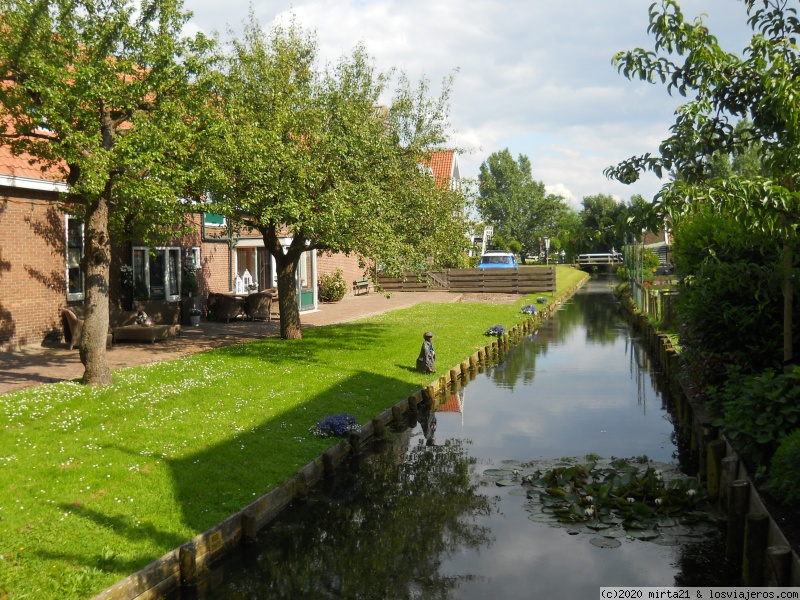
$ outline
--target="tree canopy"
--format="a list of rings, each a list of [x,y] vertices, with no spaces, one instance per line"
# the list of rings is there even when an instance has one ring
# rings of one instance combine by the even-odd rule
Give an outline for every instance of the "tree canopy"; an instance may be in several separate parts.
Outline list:
[[[533,180],[530,159],[521,153],[515,161],[508,148],[491,155],[480,167],[477,207],[483,219],[494,227],[496,236],[508,242],[518,241],[524,256],[539,254],[540,242],[545,238],[555,238],[564,231],[563,223],[570,213],[570,208],[562,197],[547,193],[544,183]]]
[[[709,204],[759,232],[783,239],[784,361],[792,361],[793,272],[795,268],[793,254],[800,217],[800,102],[800,63],[796,41],[800,30],[795,3],[787,0],[745,0],[753,36],[741,55],[724,51],[700,18],[688,22],[674,0],[651,4],[648,31],[655,39],[654,50],[637,49],[618,53],[613,61],[625,77],[665,83],[670,94],[677,93],[689,99],[679,108],[670,136],[662,142],[657,155],[646,154],[630,158],[606,170],[607,175],[625,182],[634,182],[642,171],[651,171],[660,177],[674,169],[681,177],[664,185],[655,198],[656,205],[676,221],[697,202]],[[712,170],[714,153],[731,154],[745,150],[757,154],[764,171],[715,175]],[[747,118],[747,124],[736,127]]]
[[[375,71],[362,45],[333,65],[320,66],[316,37],[295,24],[277,26],[265,33],[252,14],[241,39],[232,40],[225,67],[216,79],[212,143],[205,148],[207,185],[214,202],[214,211],[227,215],[233,222],[259,231],[277,266],[282,338],[301,337],[294,276],[303,251],[353,252],[395,272],[432,259],[438,262],[457,261],[467,240],[463,194],[435,183],[424,167],[432,152],[447,141],[447,100],[449,81],[440,99],[430,99],[425,80],[415,90],[402,75],[389,106],[380,106],[390,76]]]
[[[16,155],[27,153],[46,168],[61,169],[70,188],[64,199],[84,222],[84,253],[86,318],[80,343],[80,355],[85,367],[84,382],[91,384],[110,383],[111,377],[105,354],[108,319],[108,294],[111,232],[123,239],[136,237],[144,241],[180,229],[184,205],[178,201],[192,185],[195,171],[187,166],[196,147],[195,111],[200,107],[197,79],[208,66],[209,41],[202,36],[186,39],[181,32],[188,16],[174,0],[146,0],[135,5],[123,0],[0,0],[0,18],[4,38],[0,48],[0,69],[4,74],[4,84],[0,88],[0,116],[5,126],[0,135]]]

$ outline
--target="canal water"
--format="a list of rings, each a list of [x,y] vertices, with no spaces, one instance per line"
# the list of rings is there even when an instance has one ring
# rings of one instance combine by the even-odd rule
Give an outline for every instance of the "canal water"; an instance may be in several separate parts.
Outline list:
[[[597,598],[601,586],[733,586],[739,581],[734,568],[724,560],[724,542],[715,530],[674,546],[623,537],[618,547],[597,547],[594,532],[534,521],[523,486],[499,486],[490,473],[523,469],[533,461],[584,460],[587,455],[656,461],[695,473],[687,463],[668,409],[670,401],[652,361],[617,309],[608,280],[591,280],[539,329],[455,393],[430,416],[425,411],[314,490],[305,501],[295,504],[264,530],[258,541],[213,570],[206,586],[182,597],[226,598],[323,598],[368,599]]]

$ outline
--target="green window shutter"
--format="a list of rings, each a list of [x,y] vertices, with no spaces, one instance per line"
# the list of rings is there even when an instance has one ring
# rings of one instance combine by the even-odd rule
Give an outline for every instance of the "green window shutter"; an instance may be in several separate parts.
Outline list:
[[[225,217],[222,215],[211,213],[204,213],[204,223],[207,225],[217,226],[221,226],[225,225]]]

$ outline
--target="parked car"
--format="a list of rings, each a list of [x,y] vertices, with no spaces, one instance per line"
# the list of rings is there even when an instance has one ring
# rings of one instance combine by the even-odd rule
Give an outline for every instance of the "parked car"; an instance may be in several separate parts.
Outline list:
[[[478,265],[477,266],[478,269],[499,268],[509,268],[514,269],[518,268],[518,263],[514,254],[510,252],[500,251],[490,251],[482,255]]]

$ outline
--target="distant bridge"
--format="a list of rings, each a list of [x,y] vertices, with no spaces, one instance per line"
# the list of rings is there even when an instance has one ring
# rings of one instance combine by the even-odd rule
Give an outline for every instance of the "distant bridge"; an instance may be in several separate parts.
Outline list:
[[[575,257],[575,263],[580,268],[584,270],[592,269],[599,266],[604,266],[606,271],[612,271],[616,266],[620,265],[624,262],[624,258],[622,254],[617,252],[611,252],[607,253],[594,253],[580,254]]]

